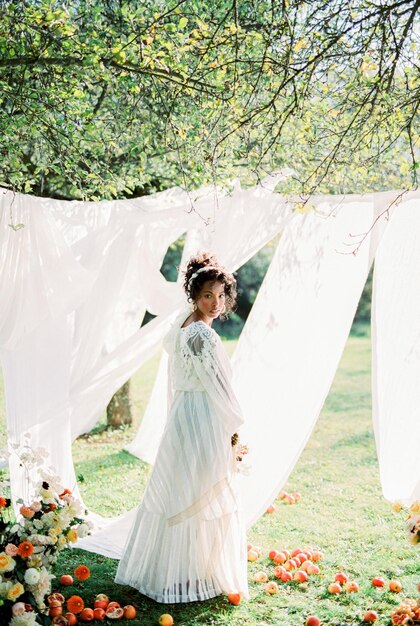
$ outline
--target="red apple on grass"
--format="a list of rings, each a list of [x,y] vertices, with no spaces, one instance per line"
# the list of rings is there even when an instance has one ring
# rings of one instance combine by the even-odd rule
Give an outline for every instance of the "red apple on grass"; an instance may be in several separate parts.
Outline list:
[[[80,614],[80,618],[82,621],[89,622],[94,620],[95,618],[93,609],[87,607],[82,610]]]
[[[266,594],[271,595],[277,594],[279,590],[277,582],[271,581],[265,585],[264,590]]]
[[[106,613],[104,609],[99,607],[95,608],[94,609],[94,619],[99,621],[103,621],[105,618],[106,617]]]
[[[342,585],[348,581],[349,580],[348,576],[344,573],[342,572],[338,572],[335,576],[334,580]]]
[[[286,573],[286,572],[285,568],[281,565],[277,565],[274,569],[274,576],[277,578],[281,578],[284,573]]]
[[[359,590],[359,586],[357,582],[355,581],[347,581],[344,587],[346,592],[351,593],[358,592]]]
[[[274,556],[273,561],[276,564],[283,564],[286,562],[287,558],[286,554],[282,551],[280,552],[279,552]]]
[[[379,577],[374,577],[372,580],[372,585],[376,587],[383,587],[385,584],[385,579],[382,577],[381,577],[377,576]]]
[[[107,595],[103,594],[98,594],[95,599],[94,604],[94,608],[101,608],[105,610],[108,607],[109,603],[109,599]]]
[[[306,621],[306,626],[320,626],[321,624],[321,620],[316,616],[309,616]]]
[[[395,593],[399,593],[402,589],[402,585],[399,580],[391,579],[389,583],[389,590]]]
[[[260,583],[264,583],[268,581],[268,576],[266,572],[262,571],[259,571],[255,573],[253,578],[254,582]]]
[[[302,570],[298,570],[294,573],[293,580],[300,583],[307,582],[308,578],[308,574],[304,571]]]
[[[372,623],[376,621],[378,618],[378,614],[377,612],[373,610],[370,610],[366,612],[363,618],[363,621],[368,623]]]
[[[239,605],[241,600],[241,596],[240,593],[229,593],[227,596],[229,602],[233,605]]]
[[[342,589],[341,585],[337,582],[333,582],[335,583],[331,583],[328,587],[328,592],[331,594],[337,594],[341,593]]]
[[[72,576],[68,574],[65,574],[60,577],[60,583],[64,586],[72,586],[74,581]]]

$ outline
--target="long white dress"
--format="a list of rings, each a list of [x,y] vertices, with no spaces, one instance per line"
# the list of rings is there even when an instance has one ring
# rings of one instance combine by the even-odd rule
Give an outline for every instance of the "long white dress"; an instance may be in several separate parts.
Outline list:
[[[160,445],[155,464],[120,561],[115,579],[117,583],[129,585],[159,602],[174,603],[204,600],[224,593],[239,592],[248,598],[246,536],[238,497],[236,460],[231,444],[231,436],[244,421],[231,386],[231,370],[229,361],[218,334],[204,322],[198,320],[181,329],[184,317],[176,321],[163,345],[170,355],[170,386],[173,391],[167,423]]]

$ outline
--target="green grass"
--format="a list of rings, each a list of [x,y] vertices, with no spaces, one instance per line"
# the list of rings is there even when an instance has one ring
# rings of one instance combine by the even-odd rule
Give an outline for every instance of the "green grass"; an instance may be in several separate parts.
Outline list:
[[[371,419],[370,388],[370,335],[363,331],[349,338],[331,390],[315,429],[285,488],[289,491],[300,490],[302,498],[299,504],[288,506],[278,501],[275,513],[263,516],[249,532],[249,541],[263,547],[263,558],[249,566],[251,600],[236,607],[230,606],[224,597],[187,605],[160,605],[129,588],[112,584],[117,562],[76,549],[63,553],[56,567],[56,574],[70,572],[80,563],[89,564],[93,576],[82,586],[67,588],[66,593],[81,593],[88,603],[98,592],[106,593],[123,604],[132,603],[138,608],[139,616],[131,624],[148,626],[156,623],[160,614],[170,612],[178,625],[191,626],[200,624],[265,626],[270,625],[301,626],[309,614],[319,615],[325,625],[361,624],[365,609],[374,608],[380,613],[380,624],[390,624],[389,613],[404,597],[416,597],[416,583],[420,581],[420,551],[406,543],[402,517],[393,513],[381,494]],[[157,357],[139,371],[133,380],[132,389],[135,400],[135,424],[133,428],[99,433],[78,439],[73,446],[76,474],[84,478],[80,485],[84,499],[91,508],[104,515],[114,515],[132,507],[141,499],[150,468],[121,449],[133,437],[144,410],[158,363]],[[307,584],[280,584],[280,594],[270,597],[264,594],[263,586],[252,582],[253,573],[264,568],[271,575],[273,567],[266,556],[270,548],[293,547],[317,544],[324,553],[320,577],[311,577]],[[344,571],[360,583],[360,592],[331,597],[325,590],[338,570]],[[369,582],[374,575],[400,579],[405,590],[400,594],[373,588]],[[271,454],[281,455],[281,446],[273,446]],[[227,342],[227,350],[232,353],[236,342]],[[118,476],[124,476],[124,483],[119,483]]]

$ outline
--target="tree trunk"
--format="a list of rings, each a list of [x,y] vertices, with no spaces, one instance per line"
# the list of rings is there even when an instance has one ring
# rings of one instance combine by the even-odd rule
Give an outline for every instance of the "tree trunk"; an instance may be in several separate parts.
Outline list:
[[[123,425],[128,425],[132,424],[132,409],[130,397],[130,379],[114,394],[107,407],[107,426],[109,427],[116,428]]]

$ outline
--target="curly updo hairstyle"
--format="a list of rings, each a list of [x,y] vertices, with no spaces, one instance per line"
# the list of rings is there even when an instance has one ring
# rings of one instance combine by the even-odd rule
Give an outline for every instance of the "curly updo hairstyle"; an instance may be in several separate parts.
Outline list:
[[[233,275],[227,272],[225,268],[220,264],[216,256],[206,252],[201,252],[190,258],[185,271],[184,288],[189,302],[195,301],[199,295],[205,282],[209,281],[213,282],[218,281],[224,285],[225,299],[225,311],[220,316],[221,319],[226,319],[230,313],[234,311],[236,307],[237,290],[236,289],[236,281]],[[197,271],[208,266],[210,269],[201,271],[192,280],[191,278]]]

